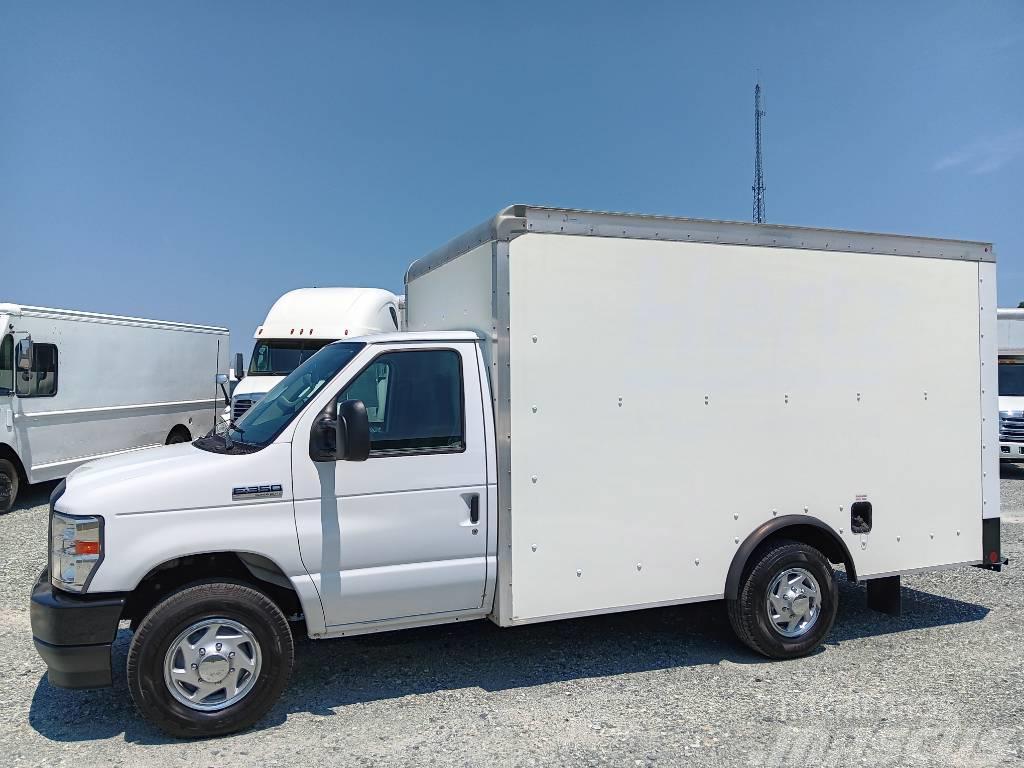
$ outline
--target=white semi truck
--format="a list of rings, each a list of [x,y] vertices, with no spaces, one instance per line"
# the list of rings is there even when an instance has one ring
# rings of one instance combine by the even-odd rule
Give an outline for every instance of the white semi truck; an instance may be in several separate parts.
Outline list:
[[[50,560],[31,594],[32,632],[53,684],[70,688],[111,684],[111,643],[122,620],[132,622],[126,685],[141,713],[180,738],[230,733],[258,721],[286,687],[293,659],[293,625],[313,638],[333,638],[486,618],[502,627],[723,598],[736,635],[768,658],[795,659],[815,650],[829,634],[837,609],[836,564],[851,582],[865,582],[869,606],[898,614],[901,573],[973,565],[1000,568],[994,254],[989,244],[763,225],[514,206],[417,262],[406,272],[408,331],[349,338],[325,346],[283,379],[222,436],[85,465],[52,495]],[[759,456],[737,470],[737,452]],[[905,451],[911,442],[930,445],[927,453]]]
[[[229,350],[229,332],[223,328],[0,302],[0,514],[11,509],[21,485],[62,478],[85,462],[151,446],[190,441],[212,429],[224,400],[216,377],[226,373]]]
[[[1024,463],[1024,309],[1007,309],[999,308],[998,314],[999,427],[1000,443],[1000,457],[1004,462]]]
[[[233,389],[229,419],[238,419],[256,402],[300,364],[325,345],[342,338],[400,330],[400,297],[386,290],[370,288],[336,287],[294,289],[281,296],[272,306],[263,322],[254,333],[255,342],[247,373],[243,373],[241,354],[236,355],[235,373],[241,379]]]

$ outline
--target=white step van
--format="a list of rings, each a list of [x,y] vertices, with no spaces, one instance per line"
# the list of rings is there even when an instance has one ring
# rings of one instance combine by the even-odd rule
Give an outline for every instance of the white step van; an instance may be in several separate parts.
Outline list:
[[[216,376],[226,372],[229,349],[228,330],[221,328],[70,310],[0,303],[0,513],[11,508],[20,486],[64,477],[84,462],[152,446],[190,441],[211,429],[224,400]]]
[[[998,314],[999,419],[1000,457],[1004,462],[1024,463],[1024,308],[1012,309],[999,308]]]
[[[111,643],[122,619],[135,629],[127,659],[127,686],[141,713],[176,737],[209,736],[245,728],[263,715],[286,686],[293,658],[292,621],[312,638],[334,638],[486,617],[501,627],[723,598],[738,637],[759,654],[785,660],[811,653],[826,639],[837,613],[836,564],[851,582],[866,581],[869,606],[898,614],[901,572],[975,565],[1000,568],[994,256],[988,244],[748,224],[514,206],[411,266],[406,277],[408,332],[349,338],[326,346],[296,368],[222,436],[85,465],[53,493],[51,557],[32,594],[32,630],[53,684],[75,688],[111,684]],[[906,451],[909,443],[927,443],[929,452]]]
[[[255,344],[251,356],[248,372],[244,374],[240,359],[235,366],[235,372],[241,379],[233,390],[230,418],[237,420],[256,402],[301,363],[325,345],[339,339],[400,330],[400,297],[386,290],[372,288],[325,287],[297,289],[287,292],[274,303],[263,322],[254,333]]]

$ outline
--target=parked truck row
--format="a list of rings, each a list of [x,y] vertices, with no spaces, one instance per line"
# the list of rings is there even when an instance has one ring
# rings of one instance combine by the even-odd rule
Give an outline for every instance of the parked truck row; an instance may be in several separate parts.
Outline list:
[[[850,582],[866,582],[869,606],[898,614],[901,574],[927,569],[1000,565],[995,255],[985,243],[513,205],[412,264],[405,275],[406,331],[382,295],[376,325],[344,327],[268,319],[259,330],[248,379],[285,374],[225,427],[193,441],[89,462],[69,475],[51,496],[49,560],[30,596],[33,636],[54,685],[76,688],[111,684],[111,646],[121,621],[131,622],[126,685],[141,713],[173,736],[210,736],[244,729],[264,715],[289,682],[296,630],[318,640],[482,618],[504,626],[720,599],[739,639],[756,652],[777,659],[801,658],[821,645],[837,616],[837,566]],[[279,340],[296,340],[282,366],[274,362]],[[905,445],[923,442],[933,450],[908,453]]]

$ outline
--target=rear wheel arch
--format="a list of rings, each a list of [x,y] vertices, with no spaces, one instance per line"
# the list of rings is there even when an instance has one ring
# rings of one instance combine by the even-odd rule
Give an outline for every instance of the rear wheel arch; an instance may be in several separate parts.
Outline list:
[[[804,543],[818,550],[833,563],[841,563],[845,566],[848,581],[855,583],[857,579],[855,564],[852,555],[842,538],[827,524],[816,518],[805,515],[783,515],[767,521],[754,530],[740,545],[734,556],[727,575],[723,597],[730,600],[737,599],[749,564],[753,561],[753,555],[767,542],[783,539]]]

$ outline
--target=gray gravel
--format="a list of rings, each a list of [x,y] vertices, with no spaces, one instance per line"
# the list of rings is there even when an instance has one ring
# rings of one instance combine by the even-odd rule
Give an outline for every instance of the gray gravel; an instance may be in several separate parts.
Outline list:
[[[485,622],[342,640],[298,643],[295,672],[285,697],[256,729],[240,735],[202,742],[170,741],[137,717],[128,697],[122,669],[130,634],[122,629],[115,647],[114,689],[75,692],[51,688],[31,641],[27,595],[44,559],[48,485],[31,488],[13,512],[0,518],[0,661],[7,678],[0,687],[0,766],[144,766],[409,765],[713,765],[904,766],[1024,764],[1024,583],[1017,567],[997,574],[970,568],[904,578],[904,617],[893,619],[865,610],[863,588],[842,582],[839,619],[824,651],[797,662],[765,662],[734,641],[721,604],[698,605],[501,630]],[[1024,563],[1024,469],[1006,468],[1003,474],[1004,552],[1016,563]]]

